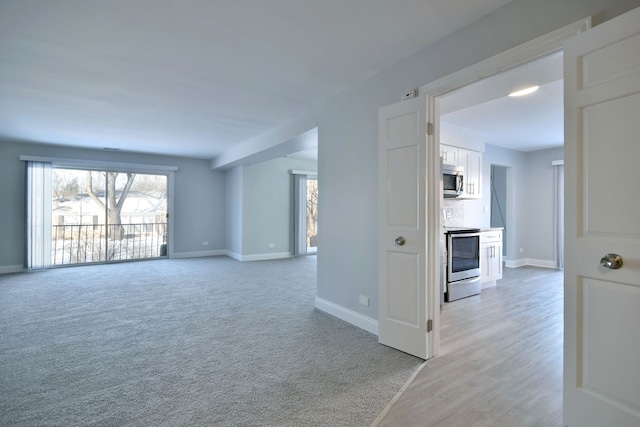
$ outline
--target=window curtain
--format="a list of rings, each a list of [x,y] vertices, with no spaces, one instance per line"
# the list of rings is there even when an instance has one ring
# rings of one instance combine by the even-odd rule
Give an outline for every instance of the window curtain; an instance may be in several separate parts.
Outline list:
[[[564,165],[559,162],[554,162],[555,180],[555,199],[554,203],[555,211],[555,257],[556,267],[560,269],[564,269]]]
[[[307,175],[297,174],[293,174],[294,184],[294,204],[295,208],[294,217],[295,229],[294,256],[307,255],[306,230],[307,217],[306,208],[307,180]]]
[[[26,266],[29,270],[46,268],[51,265],[52,218],[52,164],[47,162],[27,161],[27,167],[26,188],[27,192],[26,197],[26,223],[27,243]]]

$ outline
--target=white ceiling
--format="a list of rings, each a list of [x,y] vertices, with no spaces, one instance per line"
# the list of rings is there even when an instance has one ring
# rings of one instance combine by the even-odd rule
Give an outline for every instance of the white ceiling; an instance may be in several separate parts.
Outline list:
[[[426,46],[502,6],[511,0],[333,0],[311,1],[279,0],[179,0],[111,0],[102,2],[81,0],[4,0],[0,2],[0,137],[45,143],[212,158],[241,143],[277,127]]]
[[[441,122],[452,125],[466,128],[482,134],[486,143],[521,151],[531,151],[562,146],[564,141],[563,110],[562,53],[558,52],[482,80],[448,95],[441,100]],[[512,91],[530,85],[540,85],[539,90],[530,95],[514,98],[506,96]]]

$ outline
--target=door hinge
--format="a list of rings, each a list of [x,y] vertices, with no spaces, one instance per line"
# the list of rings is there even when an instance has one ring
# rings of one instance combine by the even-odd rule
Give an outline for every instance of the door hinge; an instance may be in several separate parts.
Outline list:
[[[434,134],[434,128],[433,123],[429,122],[427,122],[427,134],[431,136],[432,135]]]
[[[432,319],[428,319],[426,325],[427,333],[431,332],[433,328],[433,323]]]

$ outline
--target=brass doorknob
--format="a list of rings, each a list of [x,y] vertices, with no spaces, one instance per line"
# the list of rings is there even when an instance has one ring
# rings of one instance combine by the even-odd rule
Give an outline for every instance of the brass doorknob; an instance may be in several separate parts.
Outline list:
[[[623,263],[623,262],[622,258],[617,254],[612,253],[605,255],[600,261],[600,265],[606,268],[613,269],[618,269],[622,267]]]

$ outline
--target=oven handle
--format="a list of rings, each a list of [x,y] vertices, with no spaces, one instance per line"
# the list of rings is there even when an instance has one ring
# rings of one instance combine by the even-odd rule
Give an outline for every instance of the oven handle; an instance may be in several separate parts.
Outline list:
[[[449,233],[449,236],[451,239],[459,237],[480,237],[481,233],[477,232],[472,232],[474,233]]]
[[[473,283],[481,280],[480,276],[479,276],[471,278],[459,280],[454,282],[448,282],[448,285],[465,284]]]

